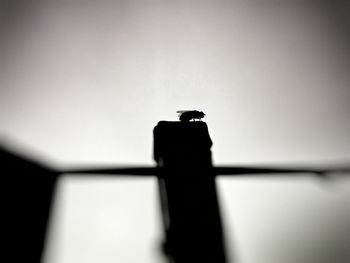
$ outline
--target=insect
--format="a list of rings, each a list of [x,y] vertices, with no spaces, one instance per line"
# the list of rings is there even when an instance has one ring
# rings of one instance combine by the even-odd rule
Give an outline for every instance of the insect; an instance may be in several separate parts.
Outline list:
[[[204,112],[195,110],[180,110],[176,112],[179,114],[179,118],[181,122],[188,122],[193,119],[193,120],[197,119],[202,120],[200,119],[204,118],[205,114]]]

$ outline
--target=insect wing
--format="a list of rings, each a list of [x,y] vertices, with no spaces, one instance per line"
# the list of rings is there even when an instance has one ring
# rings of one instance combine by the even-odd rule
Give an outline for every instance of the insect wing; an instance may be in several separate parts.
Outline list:
[[[191,111],[192,110],[179,110],[175,112],[178,113],[178,116],[181,116],[183,113]]]

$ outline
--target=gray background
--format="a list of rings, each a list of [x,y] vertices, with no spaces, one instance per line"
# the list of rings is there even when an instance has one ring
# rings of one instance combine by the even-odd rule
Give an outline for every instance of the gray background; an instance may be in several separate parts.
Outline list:
[[[294,1],[290,0],[222,1],[64,1],[38,1],[2,1],[0,55],[1,62],[0,119],[2,141],[57,166],[132,164],[152,164],[152,129],[159,120],[177,120],[175,110],[196,109],[205,111],[213,144],[214,164],[325,164],[343,163],[350,160],[349,17],[349,1]],[[218,179],[228,246],[232,261],[246,263],[292,263],[348,262],[350,237],[349,180],[321,181],[311,177],[300,179]],[[47,263],[104,262],[163,262],[158,250],[161,232],[155,179],[78,179],[68,175],[59,180],[45,257]]]

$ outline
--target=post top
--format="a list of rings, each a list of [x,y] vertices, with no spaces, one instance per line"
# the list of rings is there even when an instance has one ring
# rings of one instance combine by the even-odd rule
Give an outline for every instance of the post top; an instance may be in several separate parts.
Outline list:
[[[171,158],[183,156],[183,158],[193,158],[190,156],[196,155],[198,156],[207,155],[210,151],[212,143],[208,130],[207,123],[200,121],[187,122],[173,121],[159,121],[154,130],[154,159],[158,162],[159,158],[166,158],[171,156]]]

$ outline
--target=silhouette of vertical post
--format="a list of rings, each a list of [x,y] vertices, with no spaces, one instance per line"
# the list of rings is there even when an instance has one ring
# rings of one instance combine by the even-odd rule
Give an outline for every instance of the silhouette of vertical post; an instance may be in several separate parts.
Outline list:
[[[49,169],[31,161],[11,153],[0,148],[0,156],[2,172],[2,190],[3,196],[2,219],[3,219],[2,244],[3,251],[2,255],[4,259],[10,262],[40,262],[45,242],[46,231],[49,218],[52,198],[56,183],[57,174]]]
[[[164,249],[171,262],[177,263],[192,262],[208,262],[222,263],[226,262],[224,250],[222,227],[215,183],[215,178],[212,172],[211,151],[212,142],[209,135],[207,126],[205,122],[171,122],[161,121],[154,129],[154,157],[159,167],[163,168],[162,173],[158,175],[161,200],[161,204],[166,237]]]

